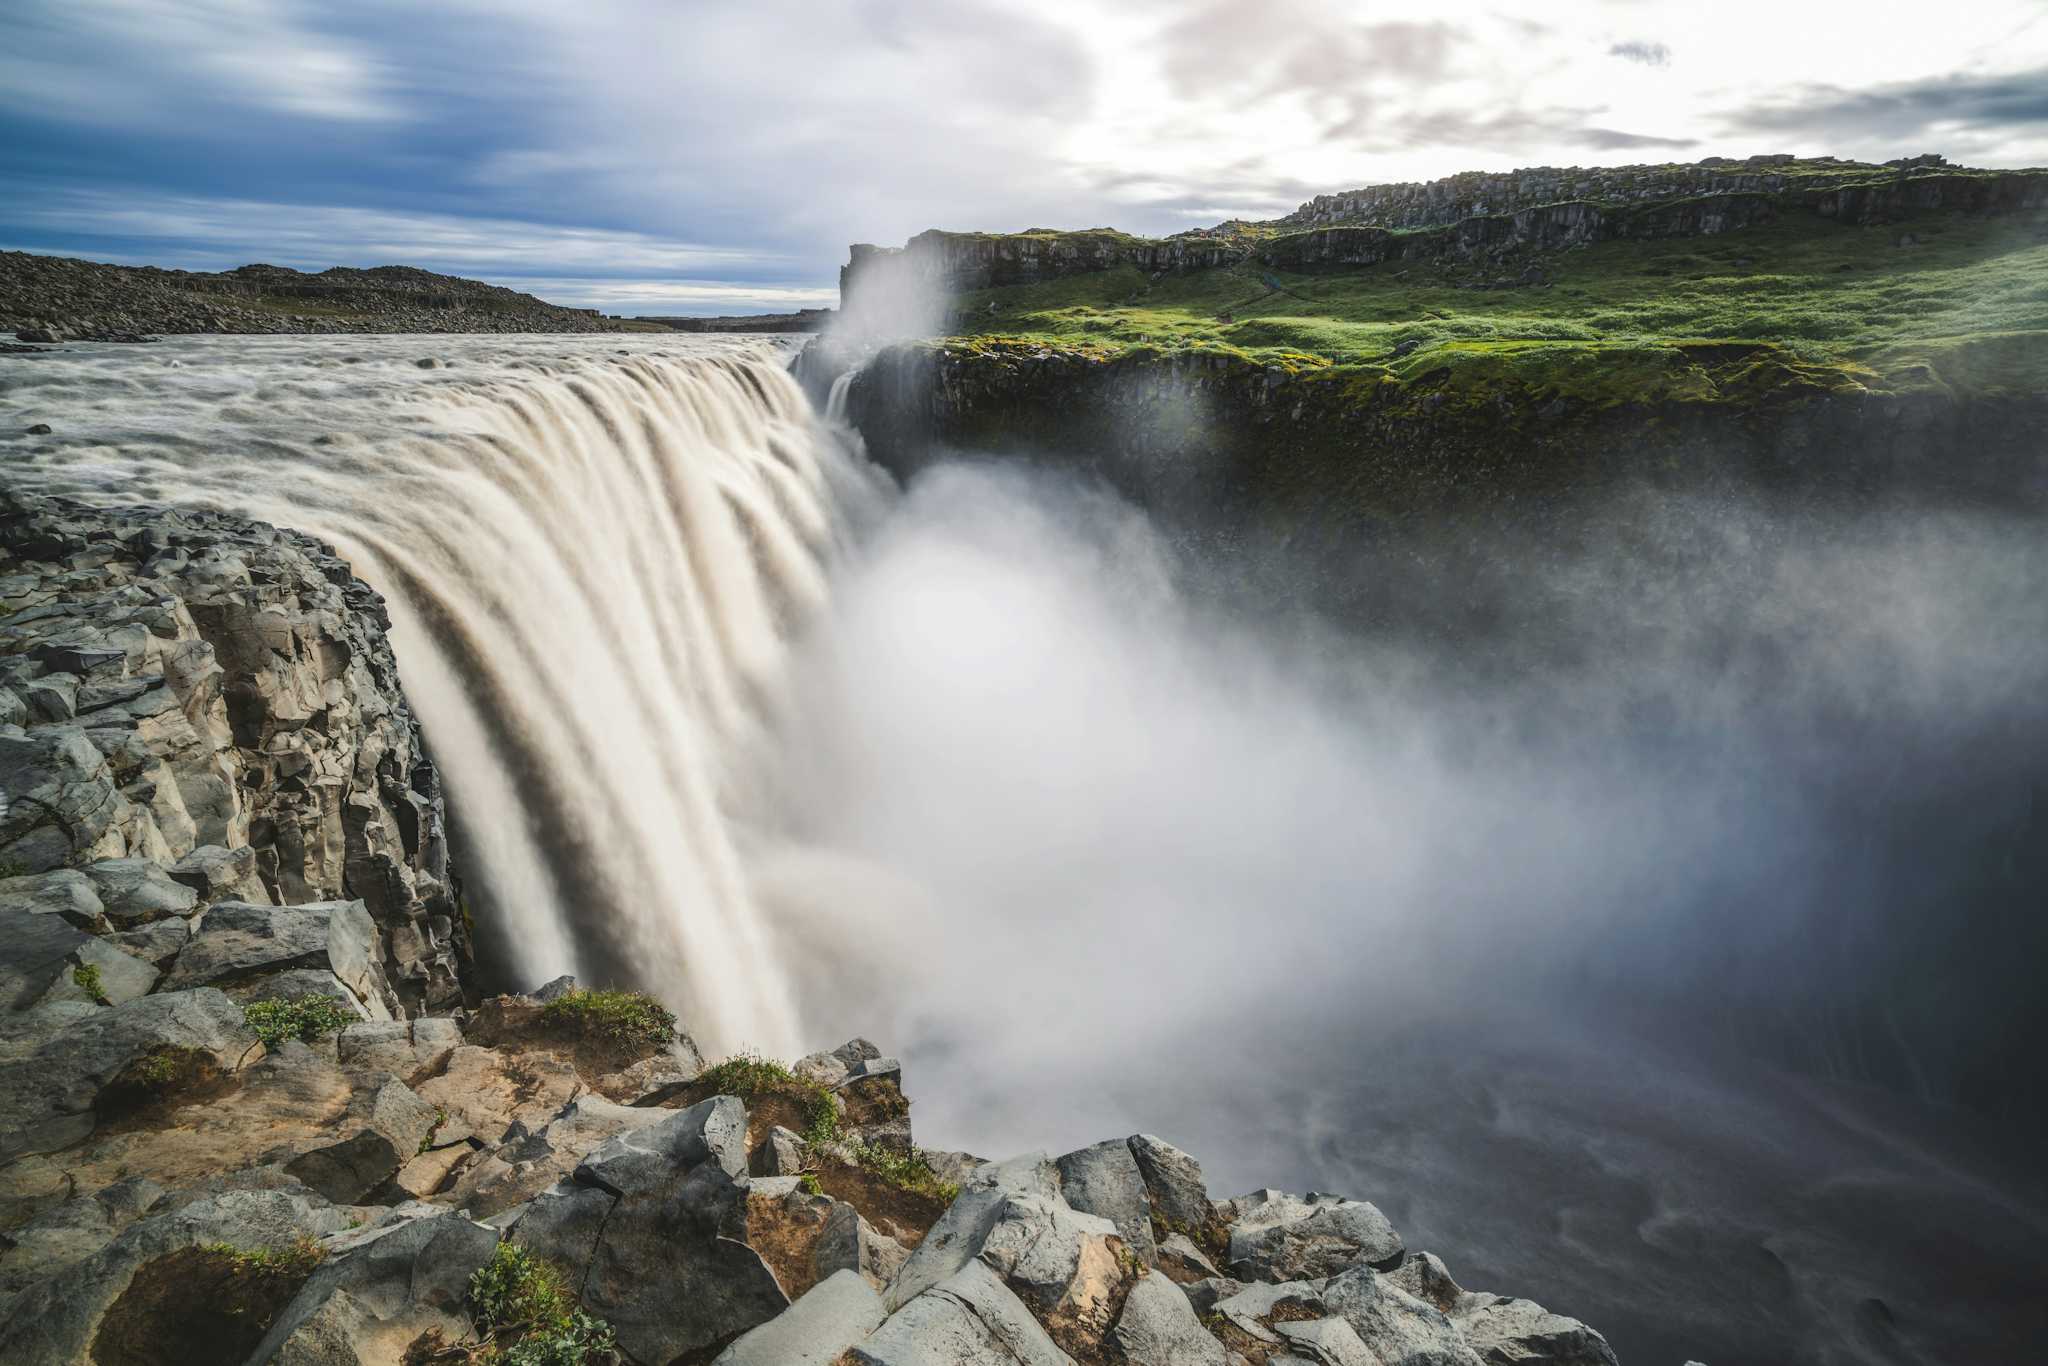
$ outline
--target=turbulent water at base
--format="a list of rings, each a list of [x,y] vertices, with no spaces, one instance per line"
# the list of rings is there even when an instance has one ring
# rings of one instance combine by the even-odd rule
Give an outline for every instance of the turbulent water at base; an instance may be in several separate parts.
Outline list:
[[[58,434],[5,442],[9,480],[93,499],[211,505],[293,527],[333,543],[390,602],[403,681],[446,776],[468,854],[463,867],[489,906],[491,941],[526,985],[569,971],[590,982],[643,984],[674,1003],[708,1046],[787,1049],[799,1042],[790,984],[753,902],[739,852],[744,762],[783,683],[787,637],[824,601],[827,565],[882,485],[813,414],[775,343],[689,339],[547,338],[174,339],[146,347],[83,346],[7,366],[0,389],[9,437],[43,421]]]

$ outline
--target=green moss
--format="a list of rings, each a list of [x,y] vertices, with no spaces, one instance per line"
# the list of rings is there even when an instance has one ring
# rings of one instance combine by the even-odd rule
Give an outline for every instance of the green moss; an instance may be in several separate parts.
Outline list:
[[[623,1043],[657,1046],[672,1042],[676,1036],[676,1017],[651,997],[636,991],[579,989],[568,992],[544,1004],[541,1014],[545,1024],[574,1027],[578,1032],[594,1034]]]
[[[111,1003],[105,993],[99,967],[95,964],[81,964],[73,968],[71,975],[73,982],[93,1000],[98,1004],[105,1006]]]
[[[144,1089],[159,1090],[171,1084],[181,1073],[186,1056],[182,1050],[166,1048],[157,1050],[139,1059],[125,1071],[125,1079]]]
[[[29,870],[26,864],[18,860],[0,860],[0,880],[9,879],[28,875]]]
[[[482,1349],[472,1359],[504,1366],[571,1366],[612,1360],[617,1345],[610,1325],[583,1312],[565,1271],[513,1242],[498,1244],[489,1260],[472,1275],[468,1294]]]
[[[333,997],[315,995],[294,999],[274,997],[248,1003],[244,1008],[245,1023],[267,1047],[277,1047],[291,1038],[310,1042],[357,1022],[358,1017]]]
[[[1771,367],[1728,383],[1709,374],[1723,398],[1856,387],[1899,393],[1938,385],[1960,393],[2040,392],[2048,386],[2048,245],[2039,216],[1970,217],[1932,214],[1884,227],[1854,227],[1806,214],[1713,237],[1613,241],[1516,260],[1513,265],[1397,262],[1310,275],[1275,272],[1253,263],[1154,278],[1128,268],[962,295],[950,346],[978,354],[1047,351],[1101,361],[1142,355],[1223,357],[1300,374],[1325,366],[1384,365],[1397,384],[1410,382],[1422,353],[1454,348],[1442,361],[1511,382],[1536,379],[1573,398],[1704,396],[1675,350],[1692,344],[1731,343],[1778,348]],[[1544,273],[1542,286],[1494,287],[1532,263]]]

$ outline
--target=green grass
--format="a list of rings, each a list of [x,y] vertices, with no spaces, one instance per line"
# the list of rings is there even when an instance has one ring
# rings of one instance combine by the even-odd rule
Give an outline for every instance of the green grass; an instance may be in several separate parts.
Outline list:
[[[705,1070],[696,1080],[697,1085],[708,1088],[712,1094],[731,1095],[750,1103],[763,1094],[785,1094],[802,1105],[807,1119],[804,1141],[813,1146],[834,1141],[839,1137],[839,1110],[836,1100],[825,1087],[796,1075],[788,1066],[755,1053],[742,1053],[728,1058]]]
[[[1756,343],[1776,375],[1797,385],[1900,391],[1939,387],[1982,394],[2041,393],[2048,381],[2048,216],[1990,218],[1929,215],[1886,227],[1854,227],[1807,215],[1712,237],[1657,241],[1615,241],[1534,258],[1550,282],[1543,286],[1477,289],[1502,270],[1465,264],[1384,264],[1323,274],[1277,274],[1255,263],[1153,279],[1133,267],[963,295],[956,304],[956,347],[1024,343],[1103,359],[1132,354],[1209,354],[1300,372],[1325,367],[1372,367],[1396,383],[1449,369],[1454,380],[1534,382],[1598,402],[1614,396],[1712,397],[1722,391],[1712,371],[1694,364],[1704,343]],[[1901,233],[1912,233],[1916,245],[1895,245]]]
[[[904,1189],[933,1198],[948,1206],[958,1197],[959,1187],[940,1178],[920,1151],[905,1153],[866,1144],[854,1144],[852,1153],[856,1164]]]
[[[201,1251],[226,1260],[237,1275],[304,1279],[326,1258],[326,1251],[312,1238],[302,1236],[291,1244],[280,1247],[243,1248],[224,1242],[204,1244]]]
[[[468,1296],[482,1347],[471,1359],[506,1366],[580,1366],[585,1362],[613,1361],[617,1343],[610,1325],[583,1312],[566,1273],[559,1266],[507,1241],[496,1246],[490,1259],[471,1276]]]
[[[358,1021],[358,1017],[335,999],[324,995],[314,995],[293,1000],[277,997],[252,1002],[244,1006],[245,1023],[267,1047],[275,1048],[292,1038],[309,1043]]]
[[[651,997],[639,992],[618,990],[577,990],[569,991],[543,1005],[541,1019],[549,1025],[572,1025],[581,1032],[595,1034],[623,1043],[648,1046],[663,1046],[676,1038],[676,1017]]]

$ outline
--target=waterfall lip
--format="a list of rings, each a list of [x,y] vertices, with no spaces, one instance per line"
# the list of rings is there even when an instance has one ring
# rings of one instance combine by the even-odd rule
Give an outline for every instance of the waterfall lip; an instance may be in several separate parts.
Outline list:
[[[794,1048],[800,1021],[779,948],[749,886],[742,812],[751,767],[775,723],[790,638],[826,602],[831,568],[891,486],[866,465],[855,436],[815,410],[790,372],[791,342],[678,335],[654,337],[389,337],[174,339],[144,351],[88,346],[0,372],[20,410],[52,425],[52,436],[0,438],[27,487],[107,501],[211,505],[302,530],[334,545],[388,601],[401,674],[465,832],[482,933],[496,938],[524,987],[567,971],[598,984],[642,987],[665,998],[709,1047]]]

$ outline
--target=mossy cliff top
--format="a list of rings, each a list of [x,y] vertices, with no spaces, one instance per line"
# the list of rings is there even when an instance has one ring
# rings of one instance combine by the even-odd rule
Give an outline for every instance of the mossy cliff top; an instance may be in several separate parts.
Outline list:
[[[2048,172],[1982,172],[1923,162],[1893,167],[1822,161],[1640,169],[1644,185],[1677,184],[1688,174],[1763,186],[1719,196],[1573,201],[1420,229],[1337,223],[1340,196],[1319,209],[1321,226],[1297,232],[1286,219],[1155,241],[1114,233],[922,234],[900,255],[924,282],[950,292],[943,348],[965,355],[1054,354],[1085,360],[1219,357],[1292,376],[1325,368],[1413,389],[1498,385],[1594,405],[1671,400],[1745,403],[1826,393],[2019,398],[2048,392]]]

